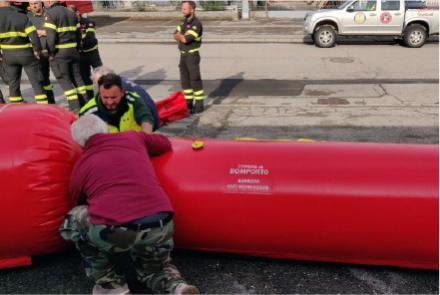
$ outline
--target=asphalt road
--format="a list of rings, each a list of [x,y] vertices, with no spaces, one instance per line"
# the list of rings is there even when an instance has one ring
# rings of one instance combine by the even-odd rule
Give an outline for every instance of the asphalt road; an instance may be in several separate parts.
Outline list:
[[[164,133],[175,136],[223,138],[248,137],[277,139],[282,138],[296,139],[305,137],[320,140],[364,141],[407,143],[438,143],[438,44],[428,44],[421,49],[413,50],[390,44],[368,45],[343,45],[327,50],[304,44],[205,44],[202,53],[202,73],[208,95],[208,109],[203,113],[166,126],[162,129]],[[281,293],[406,294],[439,294],[439,272],[391,268],[280,260],[198,252],[176,251],[173,256],[176,264],[190,283],[196,284],[203,293]],[[126,77],[138,81],[157,101],[179,89],[178,56],[174,45],[130,44],[106,44],[101,45],[101,53],[105,63]],[[35,257],[31,267],[0,270],[0,293],[90,293],[93,284],[85,276],[81,259],[73,252]],[[131,280],[132,292],[145,293]],[[56,86],[58,101],[63,104],[60,88]],[[30,92],[25,82],[25,94]]]

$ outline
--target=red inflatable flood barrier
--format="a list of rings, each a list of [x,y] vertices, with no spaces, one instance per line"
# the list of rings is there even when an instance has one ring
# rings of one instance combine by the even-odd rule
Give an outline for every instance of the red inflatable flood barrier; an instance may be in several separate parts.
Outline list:
[[[173,152],[154,160],[158,175],[163,186],[171,198],[176,214],[176,243],[179,248],[235,253],[280,258],[394,266],[427,269],[438,269],[439,212],[438,207],[438,145],[362,144],[340,143],[256,142],[205,140],[203,149],[193,150],[191,146],[192,140],[173,139]]]
[[[238,141],[205,140],[202,148],[194,150],[190,139],[173,139],[173,151],[153,160],[162,185],[171,199],[176,213],[176,243],[179,248],[235,253],[278,258],[384,265],[438,270],[438,145],[355,144],[347,143],[249,142]],[[31,264],[30,256],[61,251],[65,246],[58,234],[58,228],[65,214],[71,207],[67,193],[67,185],[72,167],[81,152],[70,136],[70,125],[74,118],[72,114],[54,106],[29,105],[0,105],[0,179],[1,183],[0,230],[0,268]]]
[[[74,115],[54,106],[44,106],[33,104],[27,105],[0,105],[0,229],[0,268],[10,267],[31,264],[31,256],[55,252],[64,249],[66,245],[59,235],[57,230],[63,219],[65,214],[72,206],[69,201],[67,187],[70,174],[73,165],[80,153],[80,149],[73,141],[70,134],[70,125],[75,119]]]

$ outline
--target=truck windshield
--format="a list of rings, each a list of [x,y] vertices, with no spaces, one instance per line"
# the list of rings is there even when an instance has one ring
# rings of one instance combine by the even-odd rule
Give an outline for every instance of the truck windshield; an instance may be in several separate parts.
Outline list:
[[[345,1],[340,5],[336,8],[340,10],[347,8],[346,7],[352,2],[351,0],[347,0]]]

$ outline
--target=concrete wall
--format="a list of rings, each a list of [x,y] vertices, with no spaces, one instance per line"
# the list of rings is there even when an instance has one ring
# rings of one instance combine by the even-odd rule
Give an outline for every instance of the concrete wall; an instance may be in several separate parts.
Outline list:
[[[294,19],[303,19],[308,11],[309,10],[299,10],[297,11],[267,11],[269,12],[261,11],[252,11],[250,17],[255,19],[270,18],[274,18],[281,19],[279,18]]]

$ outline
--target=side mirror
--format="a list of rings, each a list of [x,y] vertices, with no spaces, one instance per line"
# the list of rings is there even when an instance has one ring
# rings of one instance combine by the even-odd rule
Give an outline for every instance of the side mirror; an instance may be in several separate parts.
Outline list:
[[[354,7],[353,6],[349,6],[346,11],[349,12],[354,12]]]

